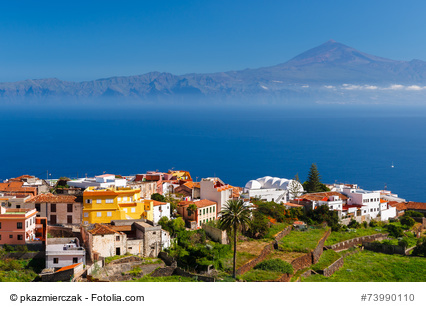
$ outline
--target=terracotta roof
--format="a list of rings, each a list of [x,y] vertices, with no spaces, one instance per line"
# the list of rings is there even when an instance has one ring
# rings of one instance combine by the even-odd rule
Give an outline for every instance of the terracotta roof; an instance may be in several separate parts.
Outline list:
[[[409,202],[407,203],[406,204],[406,209],[425,210],[426,210],[426,203],[418,202]]]
[[[402,202],[393,201],[389,201],[388,204],[388,206],[394,207],[399,211],[403,211],[407,209],[406,203]]]
[[[118,232],[125,231],[132,231],[132,226],[130,225],[122,225],[120,226],[116,225],[114,226],[110,226],[110,228],[116,231],[120,231]]]
[[[57,272],[59,272],[75,268],[76,267],[82,263],[77,263],[75,264],[63,267],[56,271]]]
[[[9,181],[21,181],[23,179],[31,178],[35,178],[35,176],[27,175],[24,175],[14,178],[9,179]]]
[[[327,198],[331,196],[337,196],[342,200],[347,200],[348,198],[348,197],[338,192],[321,192],[319,193],[311,193],[305,194],[299,197],[299,199],[305,199],[313,201],[323,201],[324,198]]]
[[[191,188],[200,188],[200,183],[198,182],[189,181],[183,184],[183,185],[188,187]]]
[[[342,210],[348,210],[350,208],[355,208],[359,209],[364,205],[360,205],[354,204],[352,205],[343,205]]]
[[[71,195],[56,195],[49,193],[45,193],[47,194],[41,194],[31,198],[25,202],[34,203],[74,203],[76,199],[76,197]]]
[[[284,203],[284,206],[295,207],[303,207],[303,205],[296,204],[287,202],[288,203]]]
[[[226,185],[222,186],[216,187],[216,190],[219,192],[229,189],[232,189],[233,187],[229,185]]]
[[[178,204],[182,207],[187,207],[191,204],[195,204],[197,207],[198,208],[202,208],[207,206],[216,205],[217,207],[217,203],[206,199],[202,199],[204,200],[196,201],[182,201]]]
[[[153,202],[154,207],[155,206],[164,205],[168,204],[166,202],[162,202],[154,200],[152,200]]]
[[[7,182],[5,183],[0,183],[0,192],[10,192],[29,193],[33,193],[35,196],[37,193],[37,188],[35,187],[25,187],[23,186],[23,182]]]
[[[102,224],[97,224],[99,223],[95,224],[95,228],[88,231],[93,235],[100,235],[117,234],[121,234],[117,231],[116,231],[109,226]]]

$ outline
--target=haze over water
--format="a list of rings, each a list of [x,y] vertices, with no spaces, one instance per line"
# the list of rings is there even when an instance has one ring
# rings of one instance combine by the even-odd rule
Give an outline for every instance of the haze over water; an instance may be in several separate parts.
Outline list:
[[[211,176],[218,176],[226,182],[236,186],[244,186],[247,181],[268,175],[292,179],[297,172],[303,182],[306,178],[310,165],[316,162],[324,183],[344,182],[357,184],[364,189],[375,190],[387,188],[401,197],[413,201],[426,201],[424,194],[426,170],[424,159],[426,152],[426,119],[425,115],[398,117],[394,114],[371,114],[371,110],[348,111],[325,109],[320,110],[250,109],[181,109],[170,108],[166,109],[88,110],[10,110],[0,116],[0,129],[3,134],[0,173],[1,180],[25,174],[31,174],[45,179],[48,170],[52,178],[93,176],[104,172],[125,175],[137,174],[150,170],[166,171],[173,168],[190,171],[194,179]]]

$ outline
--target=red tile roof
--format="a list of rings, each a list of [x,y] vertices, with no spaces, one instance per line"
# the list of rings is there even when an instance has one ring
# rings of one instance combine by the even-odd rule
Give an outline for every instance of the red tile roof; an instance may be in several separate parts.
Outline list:
[[[405,204],[406,208],[407,209],[424,210],[426,210],[426,203],[418,202],[411,202],[411,201]]]
[[[76,264],[75,264],[63,267],[56,271],[57,272],[59,272],[75,268],[76,267],[82,263],[78,263]]]
[[[182,201],[178,204],[182,207],[187,207],[191,204],[195,204],[197,207],[198,208],[202,208],[207,206],[216,205],[217,207],[217,203],[206,199],[202,199],[204,200],[196,201]]]
[[[200,188],[200,182],[197,182],[189,181],[183,184],[183,185],[188,187],[191,188]]]
[[[97,224],[99,223],[95,224],[95,228],[88,231],[93,235],[101,235],[116,234],[120,234],[119,232],[113,229],[109,226],[102,224]]]
[[[348,197],[338,192],[321,192],[319,193],[311,193],[305,194],[299,197],[299,199],[305,199],[313,201],[323,201],[324,198],[327,198],[331,196],[337,196],[342,200],[347,200],[348,198]]]
[[[76,199],[76,197],[71,195],[56,195],[49,193],[45,193],[47,194],[41,194],[31,198],[25,202],[34,203],[74,203]]]

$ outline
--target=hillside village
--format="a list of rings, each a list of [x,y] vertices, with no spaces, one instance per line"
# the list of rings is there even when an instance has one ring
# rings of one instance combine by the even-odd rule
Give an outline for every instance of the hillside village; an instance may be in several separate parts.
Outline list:
[[[170,170],[166,172],[150,171],[132,176],[106,174],[76,179],[42,179],[28,174],[0,182],[0,281],[207,281],[287,281],[320,280],[353,269],[341,270],[354,257],[367,256],[373,253],[405,257],[418,266],[424,266],[426,253],[426,203],[408,201],[387,190],[364,190],[355,184],[321,184],[317,168],[313,163],[307,181],[302,184],[297,177],[290,179],[266,176],[248,181],[244,186],[234,186],[217,177],[207,177],[195,182],[188,171]],[[226,226],[225,219],[234,203],[247,214],[247,218],[234,228]],[[20,269],[26,273],[24,278],[17,273]],[[423,276],[415,281],[425,281]]]

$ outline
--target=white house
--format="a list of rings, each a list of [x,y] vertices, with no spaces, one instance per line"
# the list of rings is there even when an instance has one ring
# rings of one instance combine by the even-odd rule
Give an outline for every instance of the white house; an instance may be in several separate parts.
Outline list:
[[[225,184],[221,179],[214,177],[216,178],[203,178],[200,182],[200,199],[207,199],[213,201],[217,203],[217,213],[219,213],[226,203],[228,201],[232,199],[233,187],[228,184]]]
[[[71,265],[79,263],[83,263],[85,266],[85,259],[86,253],[84,248],[79,246],[78,239],[74,238],[55,238],[53,239],[48,239],[45,252],[46,260],[45,259],[46,268],[60,268]]]
[[[273,201],[277,203],[284,203],[289,201],[294,198],[303,194],[304,190],[301,184],[295,180],[291,180],[280,178],[267,176],[255,180],[251,180],[247,182],[244,188],[244,192],[248,194],[249,198],[258,198],[261,200],[269,201]]]
[[[68,185],[72,187],[80,188],[84,189],[91,186],[104,188],[115,187],[126,187],[127,183],[127,180],[122,178],[118,178],[113,174],[105,174],[103,175],[96,176],[93,178],[84,178],[72,180],[67,182]]]
[[[171,218],[170,205],[170,203],[162,202],[157,201],[153,200],[153,220],[154,224],[158,224],[158,222],[161,218],[165,216],[169,219]]]

